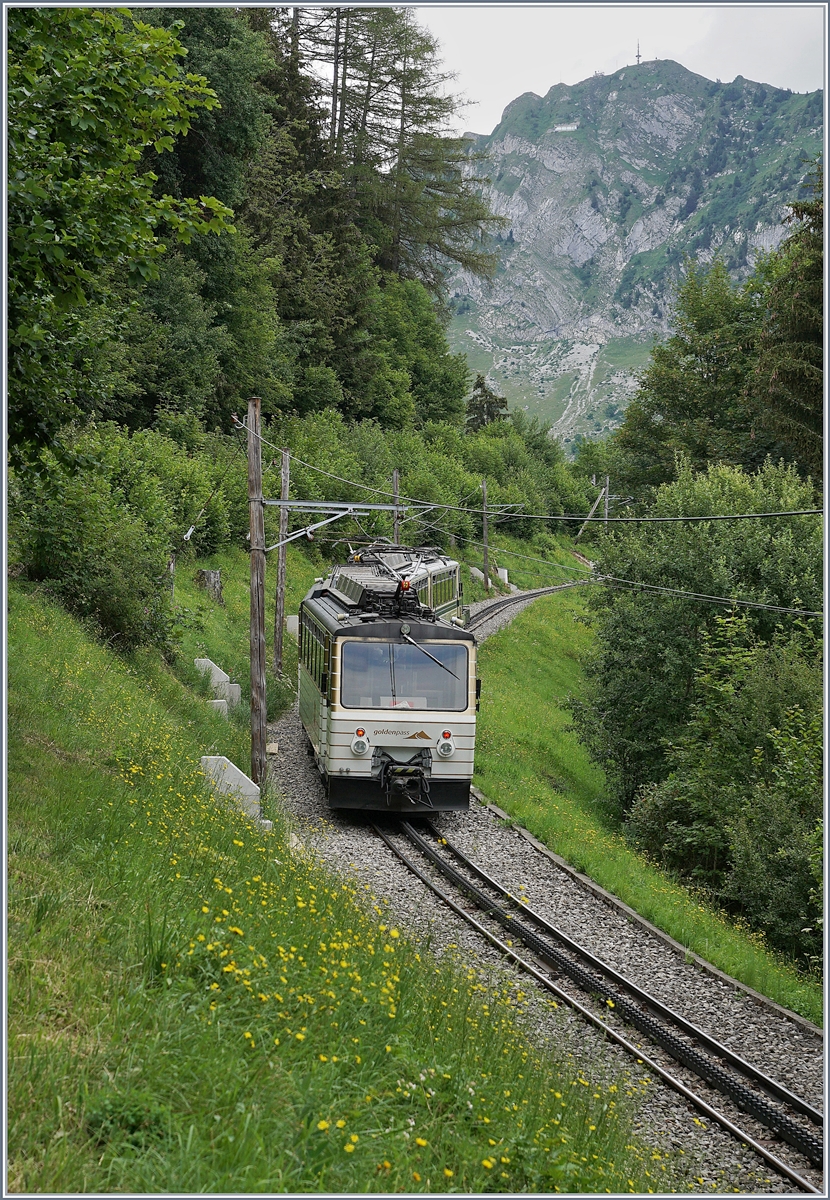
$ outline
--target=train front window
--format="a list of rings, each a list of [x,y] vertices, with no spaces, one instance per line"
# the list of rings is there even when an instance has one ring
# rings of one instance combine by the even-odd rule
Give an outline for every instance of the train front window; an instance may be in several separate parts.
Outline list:
[[[465,645],[456,643],[427,643],[424,648],[438,663],[433,661],[415,645],[347,640],[342,643],[341,678],[341,703],[344,707],[355,708],[464,711],[468,705],[468,653]]]

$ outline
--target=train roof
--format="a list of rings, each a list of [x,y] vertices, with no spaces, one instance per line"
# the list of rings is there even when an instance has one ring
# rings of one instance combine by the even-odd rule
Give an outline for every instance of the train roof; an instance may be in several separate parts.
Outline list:
[[[418,593],[431,575],[443,570],[457,568],[458,562],[432,547],[420,548],[374,546],[350,555],[346,563],[334,567],[327,578],[317,581],[304,598],[303,605],[312,611],[330,632],[337,634],[390,637],[399,635],[400,621],[408,621],[424,637],[442,638],[449,637],[475,641],[473,635],[435,615],[429,607],[420,603]],[[403,580],[410,585],[404,591],[401,587]]]

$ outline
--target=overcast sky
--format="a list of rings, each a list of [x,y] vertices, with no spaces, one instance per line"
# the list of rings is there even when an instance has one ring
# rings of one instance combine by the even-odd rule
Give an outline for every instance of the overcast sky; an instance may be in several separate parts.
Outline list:
[[[824,5],[696,5],[676,4],[639,6],[611,5],[447,5],[417,7],[417,21],[432,30],[441,43],[445,68],[458,73],[455,89],[472,101],[461,117],[461,130],[489,133],[498,123],[505,105],[526,91],[544,94],[556,83],[574,84],[600,71],[607,74],[635,61],[638,38],[643,59],[672,59],[706,78],[731,81],[736,75],[802,93],[824,87]]]

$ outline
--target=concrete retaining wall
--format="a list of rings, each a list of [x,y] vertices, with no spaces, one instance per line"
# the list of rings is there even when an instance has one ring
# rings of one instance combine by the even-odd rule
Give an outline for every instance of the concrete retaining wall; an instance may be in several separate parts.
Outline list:
[[[226,757],[221,755],[208,755],[201,758],[202,769],[217,791],[235,798],[246,815],[268,829],[272,828],[272,823],[261,818],[261,803],[259,787]]]
[[[210,680],[216,700],[209,703],[227,718],[229,708],[241,704],[241,686],[230,681],[230,677],[216,664],[207,658],[196,658],[193,663],[201,673],[210,675]],[[220,708],[220,702],[225,706]]]

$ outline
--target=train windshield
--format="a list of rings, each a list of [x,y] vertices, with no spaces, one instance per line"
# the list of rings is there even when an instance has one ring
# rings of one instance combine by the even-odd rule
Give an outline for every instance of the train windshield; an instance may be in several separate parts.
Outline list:
[[[465,645],[456,643],[429,643],[424,646],[425,653],[415,645],[407,644],[345,640],[342,644],[341,673],[341,703],[344,707],[355,708],[465,711],[468,705],[468,652]]]

